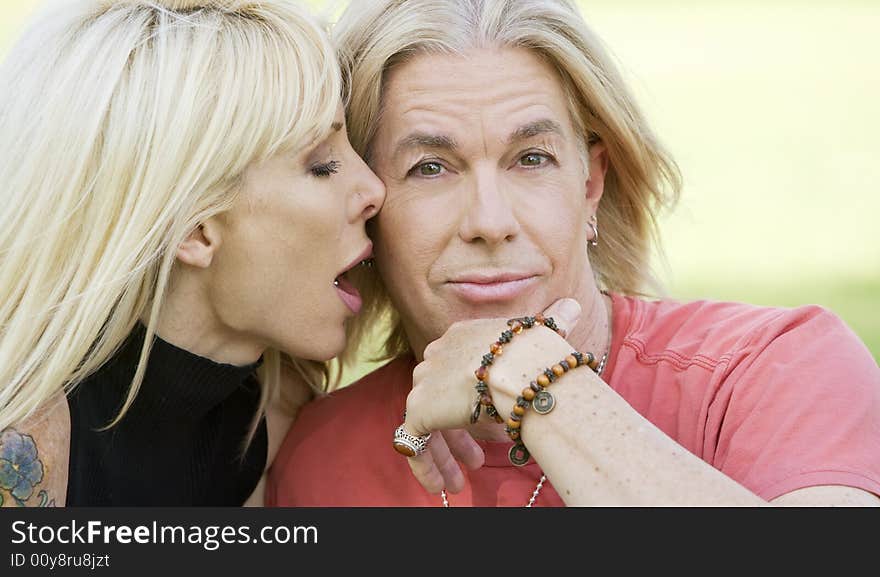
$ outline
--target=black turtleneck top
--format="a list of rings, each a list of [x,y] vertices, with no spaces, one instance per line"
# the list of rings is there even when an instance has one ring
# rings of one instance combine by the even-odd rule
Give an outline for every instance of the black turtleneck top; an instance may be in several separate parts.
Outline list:
[[[243,445],[259,403],[259,385],[254,374],[260,362],[242,367],[218,363],[185,351],[157,337],[153,345],[142,385],[130,409],[118,424],[105,431],[97,431],[113,419],[124,401],[135,371],[145,333],[145,327],[139,324],[115,356],[68,395],[71,418],[71,437],[66,506],[240,506],[254,490],[263,472],[267,456],[267,432],[264,418],[245,453]]]

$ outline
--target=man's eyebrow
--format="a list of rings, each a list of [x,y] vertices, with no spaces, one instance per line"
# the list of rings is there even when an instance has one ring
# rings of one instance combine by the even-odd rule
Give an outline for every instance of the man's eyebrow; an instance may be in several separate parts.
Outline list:
[[[564,136],[564,132],[562,126],[558,123],[550,119],[543,119],[530,122],[515,129],[508,137],[506,142],[509,144],[543,134],[555,134],[559,136]]]
[[[457,145],[455,141],[452,137],[445,135],[438,135],[419,132],[414,132],[399,140],[395,148],[395,156],[407,149],[415,148],[443,149],[452,151],[456,149]]]

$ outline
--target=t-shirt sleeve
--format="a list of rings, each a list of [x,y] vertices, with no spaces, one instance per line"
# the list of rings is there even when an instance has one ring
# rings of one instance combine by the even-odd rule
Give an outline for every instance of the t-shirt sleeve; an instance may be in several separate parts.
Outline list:
[[[880,368],[858,336],[833,313],[821,307],[811,306],[787,311],[755,333],[745,338],[725,369],[715,403],[716,420],[717,443],[712,464],[768,501],[795,489],[820,485],[844,485],[858,488],[880,495]]]

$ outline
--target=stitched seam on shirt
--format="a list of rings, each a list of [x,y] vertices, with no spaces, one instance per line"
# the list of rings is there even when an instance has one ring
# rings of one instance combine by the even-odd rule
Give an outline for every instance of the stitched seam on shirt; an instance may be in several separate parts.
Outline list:
[[[786,483],[801,477],[809,475],[830,473],[835,474],[845,474],[860,478],[872,484],[880,484],[880,480],[869,477],[860,472],[844,468],[829,469],[824,468],[820,469],[802,469],[792,473],[778,480],[770,482],[756,488],[754,492],[759,493]]]
[[[666,350],[658,354],[648,354],[646,351],[646,345],[643,341],[631,336],[624,338],[622,345],[634,351],[639,362],[650,365],[655,365],[662,361],[666,361],[680,370],[684,370],[694,365],[713,371],[720,365],[729,363],[732,357],[732,353],[726,353],[720,356],[716,359],[705,355],[698,354],[691,357],[686,357],[674,351]]]

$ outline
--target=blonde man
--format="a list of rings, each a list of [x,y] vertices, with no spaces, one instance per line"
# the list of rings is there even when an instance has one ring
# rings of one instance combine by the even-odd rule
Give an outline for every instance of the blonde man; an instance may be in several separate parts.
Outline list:
[[[85,0],[53,8],[24,37],[3,63],[0,101],[0,179],[4,183],[0,208],[0,501],[5,506],[58,505],[234,505],[262,503],[262,478],[288,422],[281,412],[283,374],[293,396],[308,396],[303,381],[323,387],[324,362],[343,350],[346,324],[360,309],[360,297],[347,278],[348,271],[372,256],[364,225],[381,207],[385,188],[348,144],[341,105],[342,81],[335,53],[324,32],[301,8],[285,0]]]
[[[378,0],[351,3],[334,30],[344,57],[352,68],[349,118],[353,143],[387,186],[387,203],[375,222],[376,264],[369,320],[388,314],[392,329],[385,351],[391,362],[356,383],[306,407],[292,427],[270,474],[268,502],[281,505],[472,506],[646,505],[880,505],[880,370],[863,344],[835,315],[821,308],[775,309],[736,303],[655,301],[638,296],[650,287],[648,265],[655,211],[675,199],[679,183],[675,166],[656,140],[598,40],[571,3],[560,0]]]

